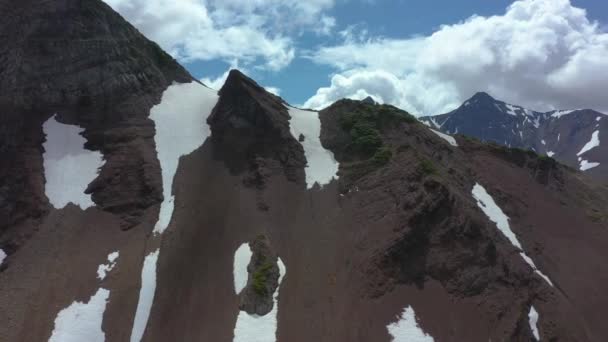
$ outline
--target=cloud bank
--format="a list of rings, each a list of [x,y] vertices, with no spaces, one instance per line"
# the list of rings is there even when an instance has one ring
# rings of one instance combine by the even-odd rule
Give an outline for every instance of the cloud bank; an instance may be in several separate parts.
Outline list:
[[[503,15],[487,17],[473,16],[460,23],[443,26],[429,36],[397,39],[354,34],[343,30],[344,41],[339,45],[323,47],[307,56],[314,62],[335,67],[337,71],[328,87],[321,88],[304,104],[308,108],[322,108],[342,97],[361,98],[370,95],[380,101],[393,104],[419,115],[440,114],[453,109],[477,91],[487,91],[497,98],[539,110],[578,108],[608,109],[608,101],[604,89],[608,88],[608,79],[605,75],[608,68],[608,35],[598,24],[588,19],[585,10],[573,7],[569,0],[520,0],[511,4]]]
[[[155,41],[175,57],[183,61],[220,59],[226,61],[237,59],[242,63],[249,64],[269,70],[279,70],[290,64],[296,53],[295,45],[292,37],[303,32],[311,32],[321,35],[328,35],[335,25],[335,19],[323,13],[334,6],[334,0],[310,0],[306,1],[292,0],[104,0],[149,38]]]

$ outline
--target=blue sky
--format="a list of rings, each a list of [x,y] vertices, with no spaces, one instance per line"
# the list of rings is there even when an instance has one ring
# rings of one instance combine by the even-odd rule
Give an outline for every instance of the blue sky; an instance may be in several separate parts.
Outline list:
[[[608,86],[598,76],[608,65],[602,55],[608,52],[608,2],[593,0],[425,0],[310,0],[306,2],[291,0],[105,0],[145,34],[178,58],[194,76],[214,87],[220,87],[228,69],[237,66],[265,87],[271,87],[290,103],[320,108],[342,97],[358,98],[369,94],[381,102],[391,103],[417,114],[439,114],[456,106],[476,91],[487,91],[496,97],[536,109],[590,107],[601,110],[608,109],[608,104],[597,88]]]

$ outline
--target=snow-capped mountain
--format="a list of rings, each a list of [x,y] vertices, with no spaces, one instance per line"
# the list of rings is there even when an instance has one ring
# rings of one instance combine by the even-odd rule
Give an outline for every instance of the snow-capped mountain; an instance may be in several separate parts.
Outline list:
[[[589,109],[538,112],[497,100],[486,93],[477,93],[455,110],[446,114],[419,118],[425,124],[449,134],[461,134],[474,137],[486,142],[494,142],[508,147],[528,149],[542,155],[546,155],[602,181],[608,181],[608,144],[601,144],[602,137],[608,138],[608,115]]]
[[[427,127],[402,110],[370,101],[342,100],[319,112],[294,108],[236,69],[231,71],[219,93],[199,83],[181,66],[99,0],[0,1],[4,16],[0,26],[0,168],[0,341],[51,342],[116,341],[310,342],[395,341],[607,341],[605,318],[608,309],[608,191],[581,174],[547,157],[447,134]],[[583,148],[582,157],[593,151],[598,136]],[[507,107],[518,116],[528,116],[524,109]]]

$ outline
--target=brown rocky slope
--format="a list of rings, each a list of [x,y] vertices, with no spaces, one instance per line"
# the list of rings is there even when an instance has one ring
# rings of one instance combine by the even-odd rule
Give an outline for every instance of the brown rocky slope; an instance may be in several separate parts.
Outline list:
[[[61,89],[65,79],[89,74],[112,75],[113,63],[123,63],[115,80],[133,83],[101,92],[90,90],[88,100],[56,103],[54,94],[35,93],[48,107],[36,108],[27,105],[25,83],[3,84],[5,117],[3,138],[12,143],[4,156],[15,162],[2,164],[4,175],[20,181],[2,183],[5,230],[0,230],[0,248],[10,252],[0,271],[0,341],[45,341],[50,338],[59,312],[75,301],[86,303],[99,287],[110,291],[101,326],[106,341],[130,341],[141,285],[145,256],[159,249],[152,306],[141,341],[232,341],[242,310],[268,316],[270,291],[279,291],[269,311],[277,315],[276,341],[391,341],[388,328],[408,306],[414,309],[421,329],[438,341],[529,341],[534,339],[528,316],[533,305],[540,314],[538,325],[542,341],[606,341],[608,329],[603,322],[608,305],[608,190],[549,158],[457,137],[455,147],[404,112],[389,106],[343,99],[319,113],[321,143],[340,161],[339,179],[307,189],[305,175],[314,159],[307,160],[303,140],[290,134],[293,113],[280,98],[270,94],[240,72],[232,71],[209,118],[211,137],[191,154],[181,157],[174,181],[175,208],[168,228],[160,237],[151,233],[157,218],[162,186],[149,111],[172,81],[190,81],[190,76],[168,58],[169,67],[145,52],[143,58],[130,58],[128,45],[141,52],[153,46],[99,0],[43,2],[38,10],[25,13],[34,2],[0,3],[10,19],[1,32],[10,32],[27,22],[59,39],[91,23],[102,23],[93,36],[115,47],[97,52],[118,53],[117,58],[98,59],[73,41],[73,53],[92,63],[45,80],[48,89]],[[63,113],[59,119],[83,126],[91,148],[102,150],[107,161],[98,178],[89,187],[97,206],[84,210],[72,205],[58,210],[47,205],[41,162],[42,122],[52,114],[47,108]],[[525,252],[552,285],[532,269],[517,249],[479,207],[471,191],[480,183],[509,218],[509,224]],[[235,292],[235,252],[245,244],[253,246],[244,292]],[[113,251],[121,252],[115,268],[101,281],[95,271]],[[44,60],[61,59],[63,48],[35,57]],[[19,46],[29,46],[42,40],[26,34]],[[75,22],[57,26],[58,11]],[[20,138],[10,133],[16,126],[29,133]],[[256,297],[247,291],[258,287],[265,296]],[[43,30],[46,24],[63,30]]]

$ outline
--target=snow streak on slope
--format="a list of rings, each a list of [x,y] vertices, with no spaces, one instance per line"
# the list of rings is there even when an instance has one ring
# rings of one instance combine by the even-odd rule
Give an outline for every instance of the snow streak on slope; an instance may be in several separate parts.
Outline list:
[[[174,208],[174,197],[172,193],[173,179],[177,170],[180,157],[190,153],[203,144],[210,135],[210,129],[207,124],[207,118],[218,101],[218,96],[216,92],[196,82],[184,84],[175,84],[167,88],[162,97],[161,103],[151,109],[150,117],[155,123],[156,132],[155,137],[156,147],[161,168],[164,200],[161,205],[159,219],[154,229],[154,233],[161,233],[168,227]]]
[[[387,326],[389,333],[392,337],[391,341],[398,342],[434,342],[434,338],[425,333],[420,327],[417,322],[414,310],[409,306],[404,309],[399,320]]]
[[[581,160],[580,163],[580,170],[582,171],[586,171],[590,169],[594,168],[600,165],[600,163],[594,162],[590,162],[586,160]]]
[[[574,110],[559,110],[554,112],[551,116],[551,117],[555,118],[559,118],[566,115],[570,114],[576,111],[579,111],[576,109]]]
[[[534,336],[538,342],[540,338],[538,327],[538,323],[539,315],[534,306],[531,306],[529,314],[529,324]]]
[[[107,258],[108,262],[107,264],[103,264],[99,266],[97,271],[98,277],[98,279],[103,280],[104,280],[108,272],[109,272],[115,267],[116,261],[116,260],[119,256],[119,252],[113,252],[109,254]]]
[[[134,321],[130,341],[133,342],[139,342],[143,336],[148,320],[153,302],[156,286],[156,267],[159,253],[159,249],[149,254],[149,255],[145,257],[141,278],[141,288],[140,290],[138,304]]]
[[[80,342],[84,341],[91,342],[105,342],[105,335],[101,328],[102,326],[103,317],[110,291],[102,288],[100,288],[95,295],[91,297],[88,303],[75,302],[58,313],[54,323],[54,329],[48,342]]]
[[[580,156],[585,153],[594,148],[599,146],[600,144],[599,135],[599,131],[594,131],[590,140],[577,154],[577,156]]]
[[[458,145],[455,139],[451,136],[440,132],[433,129],[430,129],[431,131],[446,141],[451,145],[455,147],[458,147]]]
[[[547,281],[549,285],[553,286],[553,285],[549,278],[540,271],[535,265],[531,258],[525,254],[521,245],[513,231],[510,228],[508,220],[510,220],[497,205],[493,199],[480,184],[476,183],[472,191],[473,196],[476,200],[479,207],[492,222],[496,223],[497,227],[501,232],[511,243],[513,245],[520,250],[520,254],[526,263],[528,263],[537,274]]]
[[[333,153],[322,146],[320,139],[321,124],[318,112],[304,110],[288,107],[290,118],[290,130],[295,139],[299,140],[300,134],[304,135],[304,141],[300,142],[302,144],[308,164],[305,170],[307,187],[310,189],[317,183],[321,186],[327,184],[333,179],[338,177],[337,175],[339,164],[335,159]]]
[[[0,250],[0,266],[1,266],[7,256],[5,252],[1,249]]]
[[[164,200],[161,204],[159,216],[153,232],[161,235],[169,225],[174,210],[173,181],[181,156],[189,154],[202,145],[211,133],[206,120],[219,99],[216,92],[196,82],[184,84],[173,84],[165,90],[160,103],[151,109],[150,117],[155,123],[156,132],[155,139],[157,153],[161,168]],[[131,335],[130,342],[139,342],[144,334],[150,314],[156,288],[156,270],[159,253],[158,249],[145,257],[141,275],[142,281],[138,303]]]
[[[252,252],[250,247],[248,243],[244,243],[239,247],[235,253],[234,258],[234,267],[233,271],[234,281],[235,293],[238,294],[246,287],[248,279],[248,273],[247,268],[250,262],[252,256]]]
[[[57,121],[54,115],[44,123],[43,130],[47,138],[43,146],[45,151],[43,155],[43,163],[46,182],[45,187],[45,193],[53,207],[61,209],[71,202],[85,209],[95,205],[90,196],[84,193],[89,183],[97,177],[98,169],[104,165],[102,153],[85,149],[84,145],[87,141],[79,134],[85,130],[77,126],[63,124]]]
[[[280,287],[283,279],[286,273],[286,267],[280,258],[278,259],[279,275],[278,285],[273,295],[273,308],[269,313],[263,316],[251,315],[244,311],[240,311],[237,320],[234,332],[234,337],[233,342],[272,342],[276,341],[277,322],[278,310],[278,300]]]

